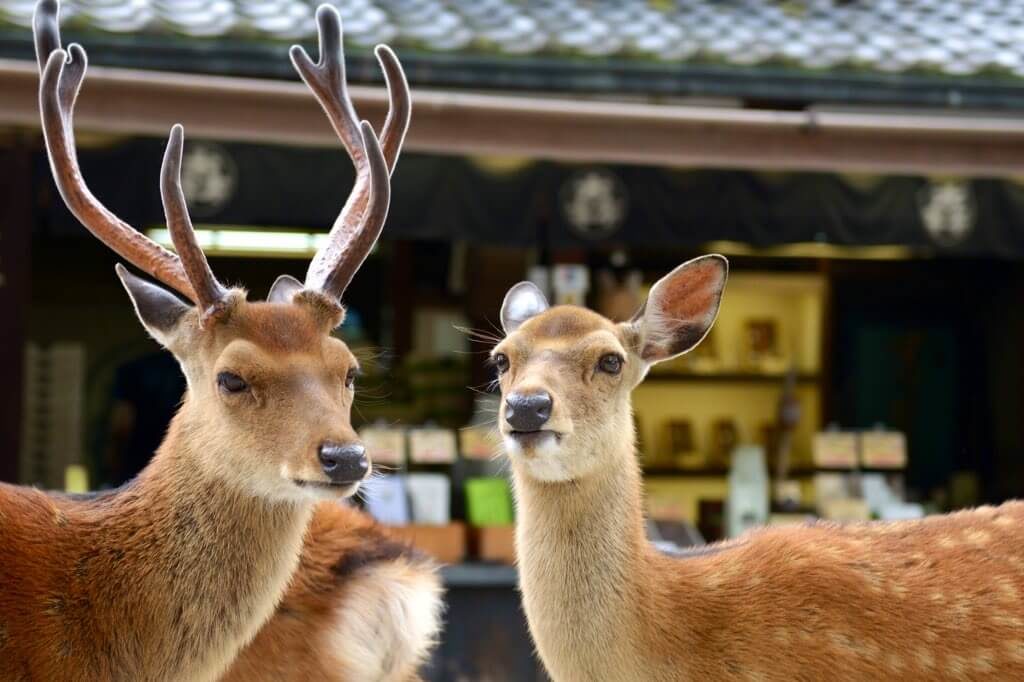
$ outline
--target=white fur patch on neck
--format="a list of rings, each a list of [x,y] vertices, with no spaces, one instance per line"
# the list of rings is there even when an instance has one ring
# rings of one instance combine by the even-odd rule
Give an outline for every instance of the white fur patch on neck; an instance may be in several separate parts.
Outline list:
[[[508,456],[520,460],[526,472],[532,477],[545,482],[562,482],[570,480],[572,476],[564,460],[564,451],[556,437],[552,434],[544,438],[534,447],[531,455],[526,455],[521,445],[515,438],[505,437],[504,442]]]

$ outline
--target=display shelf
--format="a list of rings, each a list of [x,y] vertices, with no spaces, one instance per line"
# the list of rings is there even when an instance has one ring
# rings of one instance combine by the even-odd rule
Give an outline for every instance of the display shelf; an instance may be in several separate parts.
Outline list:
[[[442,566],[441,575],[445,586],[451,588],[491,588],[514,587],[518,585],[518,573],[514,566],[498,564],[472,563],[461,563]]]
[[[681,469],[670,467],[648,467],[643,469],[643,473],[645,477],[656,478],[723,478],[728,476],[729,472],[729,468],[715,468],[711,467],[696,469]]]
[[[723,478],[729,476],[729,469],[724,467],[712,467],[696,469],[679,469],[671,467],[648,467],[643,469],[644,476],[654,478]],[[788,478],[808,478],[818,474],[829,473],[851,473],[896,475],[905,473],[905,469],[854,467],[819,467],[815,468],[801,467],[790,470]],[[773,477],[774,472],[769,471],[769,476]]]
[[[698,373],[673,373],[650,373],[644,381],[651,383],[735,383],[782,384],[786,379],[786,374],[776,374],[732,372]],[[795,376],[798,384],[814,384],[820,382],[820,375],[813,373],[800,373]]]
[[[825,473],[842,473],[851,474],[855,473],[870,474],[881,474],[892,475],[905,473],[905,469],[901,468],[854,467],[798,467],[793,469],[789,472],[789,476],[793,478],[803,478]]]

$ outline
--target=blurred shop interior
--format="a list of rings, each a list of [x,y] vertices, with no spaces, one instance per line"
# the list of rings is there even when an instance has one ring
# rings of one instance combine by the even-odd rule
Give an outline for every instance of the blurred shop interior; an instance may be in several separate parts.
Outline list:
[[[537,676],[514,590],[513,501],[493,423],[498,404],[487,353],[501,334],[497,311],[508,287],[524,278],[537,282],[557,302],[585,304],[616,320],[632,317],[652,283],[684,260],[713,251],[729,256],[732,271],[713,333],[695,351],[655,369],[633,395],[651,538],[668,546],[712,542],[764,523],[907,518],[1024,495],[1024,190],[1011,159],[1024,153],[1024,131],[1005,120],[1024,106],[1016,69],[1023,62],[964,64],[959,54],[919,57],[883,45],[868,62],[810,48],[786,62],[772,56],[800,30],[853,31],[857,21],[888,20],[862,3],[771,3],[739,21],[741,3],[688,3],[717,22],[770,21],[782,34],[757,61],[699,34],[692,58],[632,35],[605,54],[575,53],[559,16],[522,15],[547,32],[548,47],[513,55],[518,38],[488,33],[465,2],[444,10],[462,23],[446,32],[410,34],[397,3],[379,2],[395,35],[351,16],[350,72],[356,103],[377,124],[384,105],[369,94],[382,89],[367,47],[385,32],[406,64],[415,99],[410,139],[393,175],[391,212],[381,240],[345,295],[348,314],[340,333],[364,365],[353,416],[382,476],[359,501],[396,532],[445,562],[452,609],[472,611],[480,598],[494,601],[493,625],[452,617],[434,672]],[[201,242],[222,282],[243,284],[259,299],[279,274],[302,276],[351,187],[351,165],[313,103],[274,88],[291,75],[284,54],[288,42],[313,43],[312,34],[265,27],[194,38],[185,18],[134,34],[80,2],[67,33],[85,43],[97,66],[86,80],[78,125],[79,162],[94,193],[123,219],[166,244],[158,186],[164,120],[151,122],[145,75],[189,72],[161,115],[187,124],[183,181]],[[146,465],[185,389],[177,364],[140,327],[112,269],[117,258],[74,220],[57,195],[40,141],[27,34],[11,8],[0,23],[0,92],[9,94],[0,126],[0,300],[7,321],[0,340],[3,427],[0,479],[69,490],[118,486]],[[261,105],[228,92],[200,101],[187,78],[235,84],[273,109],[296,101],[294,118],[259,118]],[[599,26],[615,4],[570,2]],[[693,21],[653,3],[621,3],[641,19],[650,10]],[[125,68],[143,76],[126,85]]]

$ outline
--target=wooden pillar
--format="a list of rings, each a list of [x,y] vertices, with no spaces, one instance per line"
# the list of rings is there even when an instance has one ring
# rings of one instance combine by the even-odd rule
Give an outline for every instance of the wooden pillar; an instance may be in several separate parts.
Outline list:
[[[27,335],[27,318],[29,301],[31,232],[33,224],[32,159],[31,150],[26,144],[16,144],[13,148],[0,149],[0,167],[4,180],[0,185],[0,309],[4,318],[0,324],[0,481],[13,482],[18,481],[18,466],[22,424],[24,364],[24,347]]]

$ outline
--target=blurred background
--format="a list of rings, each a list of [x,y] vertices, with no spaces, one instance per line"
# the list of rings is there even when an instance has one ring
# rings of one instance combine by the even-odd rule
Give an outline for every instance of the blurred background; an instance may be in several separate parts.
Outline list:
[[[817,516],[838,519],[905,518],[1019,496],[1024,492],[1024,184],[1024,3],[1017,0],[340,0],[350,80],[357,109],[379,129],[387,103],[372,45],[391,43],[406,69],[414,97],[412,128],[393,177],[391,212],[380,243],[346,294],[349,316],[340,334],[364,360],[354,419],[385,476],[363,501],[378,518],[445,562],[450,595],[449,630],[431,673],[435,679],[539,679],[518,606],[511,534],[514,511],[492,424],[497,403],[486,353],[500,335],[497,310],[508,286],[529,277],[556,301],[586,304],[617,320],[631,317],[656,279],[687,258],[714,250],[729,256],[733,268],[718,324],[702,347],[652,374],[633,396],[652,538],[669,546],[712,541],[763,523],[787,523]],[[297,41],[316,54],[315,3],[304,0],[84,0],[62,4],[63,39],[84,43],[92,62],[75,115],[80,163],[93,192],[120,217],[166,243],[157,180],[165,135],[174,121],[187,127],[183,183],[202,242],[221,281],[245,284],[257,299],[282,272],[301,277],[349,192],[353,171],[325,118],[291,69],[286,48]],[[54,189],[41,141],[30,30],[33,0],[0,0],[0,416],[0,480],[71,489],[117,486],[143,468],[185,389],[175,362],[144,335],[113,272],[114,256],[71,217]]]

